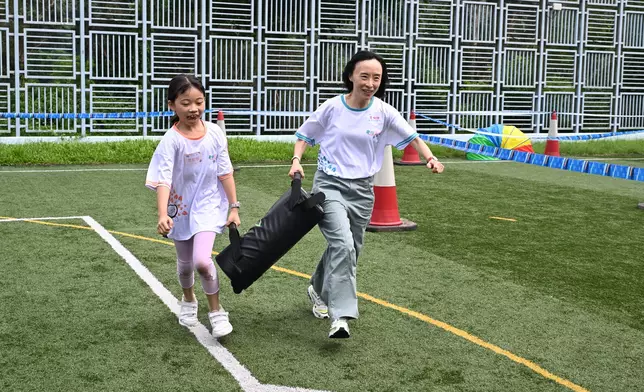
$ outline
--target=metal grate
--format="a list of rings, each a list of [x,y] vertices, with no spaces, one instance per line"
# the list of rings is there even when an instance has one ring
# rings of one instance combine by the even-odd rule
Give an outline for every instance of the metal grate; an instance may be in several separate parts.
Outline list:
[[[25,95],[25,108],[32,113],[72,113],[76,111],[76,85],[64,84],[55,85],[51,84],[26,84]],[[62,119],[58,120],[50,119],[26,119],[26,133],[45,133],[49,134],[64,133],[71,133],[76,132],[76,119]]]
[[[574,87],[575,83],[577,58],[577,54],[575,51],[555,50],[546,50],[546,86],[554,88],[569,88]]]
[[[251,32],[255,23],[254,17],[255,11],[254,5],[256,2],[252,0],[220,1],[213,0],[210,3],[210,12],[211,30],[216,31],[221,30],[228,31]]]
[[[503,67],[503,78],[504,86],[511,87],[531,87],[535,84],[537,52],[534,50],[507,49],[504,54]]]
[[[117,1],[101,0],[91,0],[89,6],[89,15],[90,25],[98,25],[120,27],[137,27],[139,18],[138,13],[138,0],[121,0]]]
[[[451,79],[452,51],[450,46],[440,45],[436,45],[418,44],[416,50],[416,64],[414,68],[415,74],[416,85],[420,86],[435,85],[449,86]]]
[[[152,72],[151,76],[152,80],[169,80],[176,75],[181,73],[190,74],[195,74],[197,69],[197,38],[194,36],[184,36],[173,34],[152,34],[151,41],[151,65]]]
[[[610,129],[611,125],[611,118],[613,97],[611,93],[596,93],[588,92],[583,94],[583,106],[582,127],[587,130],[603,130]]]
[[[211,49],[212,57],[210,61],[210,70],[211,80],[216,81],[251,81],[254,60],[253,43],[251,38],[236,38],[214,37],[211,40]]]
[[[25,29],[25,40],[24,59],[26,76],[30,78],[63,79],[71,79],[75,78],[76,69],[75,32],[63,30]]]
[[[452,0],[438,0],[434,1],[419,2],[417,14],[417,30],[418,38],[422,39],[443,40],[451,40],[451,26],[453,25],[452,4]]]
[[[98,113],[109,113],[121,111],[130,112],[135,112],[139,106],[138,100],[139,94],[137,86],[127,85],[105,84],[107,85],[90,85],[90,111]],[[137,133],[141,119],[132,119],[116,118],[114,119],[90,119],[90,128],[92,133]]]
[[[318,0],[319,23],[319,31],[322,36],[338,36],[343,37],[350,36],[354,36],[358,34],[358,0],[338,0],[330,1]]]
[[[54,1],[48,0],[23,0],[24,19],[26,23],[43,24],[70,25],[75,25],[75,14],[76,0],[58,0]]]
[[[100,32],[91,32],[90,39],[90,77],[96,79],[137,80],[138,76],[136,67],[138,63],[138,56],[137,33],[123,33]]]
[[[624,93],[622,97],[620,114],[624,116],[619,119],[620,123],[620,128],[629,129],[644,129],[644,93]]]
[[[149,0],[151,3],[150,11],[151,15],[152,26],[157,28],[174,29],[197,29],[197,23],[198,7],[199,0]]]

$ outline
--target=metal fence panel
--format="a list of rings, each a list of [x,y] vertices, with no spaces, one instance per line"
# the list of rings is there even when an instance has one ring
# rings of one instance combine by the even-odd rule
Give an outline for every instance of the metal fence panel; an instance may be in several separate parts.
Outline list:
[[[167,110],[167,83],[176,73],[193,73],[205,84],[209,109],[235,112],[226,114],[227,132],[245,134],[291,134],[306,117],[260,111],[311,111],[324,101],[343,92],[342,73],[345,64],[358,49],[374,50],[387,60],[391,83],[386,100],[407,116],[412,109],[438,120],[465,127],[484,127],[498,121],[515,125],[525,131],[545,132],[550,110],[561,111],[560,128],[567,132],[643,128],[644,50],[644,0],[563,0],[558,10],[550,0],[209,0],[20,0],[0,0],[0,112],[142,112]],[[46,119],[0,119],[0,135],[9,136],[59,134],[161,135],[170,125],[167,116],[135,119]],[[487,111],[519,110],[539,112],[520,116],[445,114],[468,110]],[[419,118],[418,127],[423,132],[455,132],[441,123]],[[215,120],[214,112],[206,117]]]

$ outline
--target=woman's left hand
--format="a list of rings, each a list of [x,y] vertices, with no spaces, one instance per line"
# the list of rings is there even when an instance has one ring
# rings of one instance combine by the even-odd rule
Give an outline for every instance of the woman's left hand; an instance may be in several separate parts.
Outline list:
[[[228,226],[232,223],[234,223],[239,227],[241,223],[240,221],[238,209],[236,208],[232,208],[229,213],[227,221],[226,226]]]
[[[444,165],[434,157],[427,162],[427,168],[432,170],[433,173],[442,173],[444,169]]]

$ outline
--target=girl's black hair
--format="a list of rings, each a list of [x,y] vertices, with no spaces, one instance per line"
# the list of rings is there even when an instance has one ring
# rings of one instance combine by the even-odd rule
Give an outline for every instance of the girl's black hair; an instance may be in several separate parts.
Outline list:
[[[370,51],[360,51],[355,54],[345,66],[342,76],[345,88],[350,92],[353,90],[353,82],[350,81],[350,77],[354,71],[357,63],[367,60],[376,59],[382,65],[382,73],[380,81],[380,85],[374,96],[384,100],[386,88],[389,82],[387,67],[383,58],[379,55]]]
[[[168,101],[174,102],[178,96],[182,94],[191,88],[195,88],[201,91],[205,95],[205,91],[204,87],[199,79],[192,75],[180,74],[173,78],[170,82],[168,89],[167,96]],[[179,121],[179,118],[176,114],[171,117],[171,125],[173,125]]]

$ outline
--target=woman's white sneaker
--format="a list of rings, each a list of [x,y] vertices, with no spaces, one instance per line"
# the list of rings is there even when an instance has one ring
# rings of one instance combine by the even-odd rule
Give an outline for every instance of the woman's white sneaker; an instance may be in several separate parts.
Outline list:
[[[328,318],[328,308],[326,304],[322,300],[319,296],[314,289],[312,285],[310,285],[307,290],[308,297],[313,305],[312,310],[313,315],[318,318],[323,319]]]
[[[341,319],[336,319],[332,322],[328,337],[331,338],[349,338],[350,334],[348,324],[346,319],[340,318]]]

